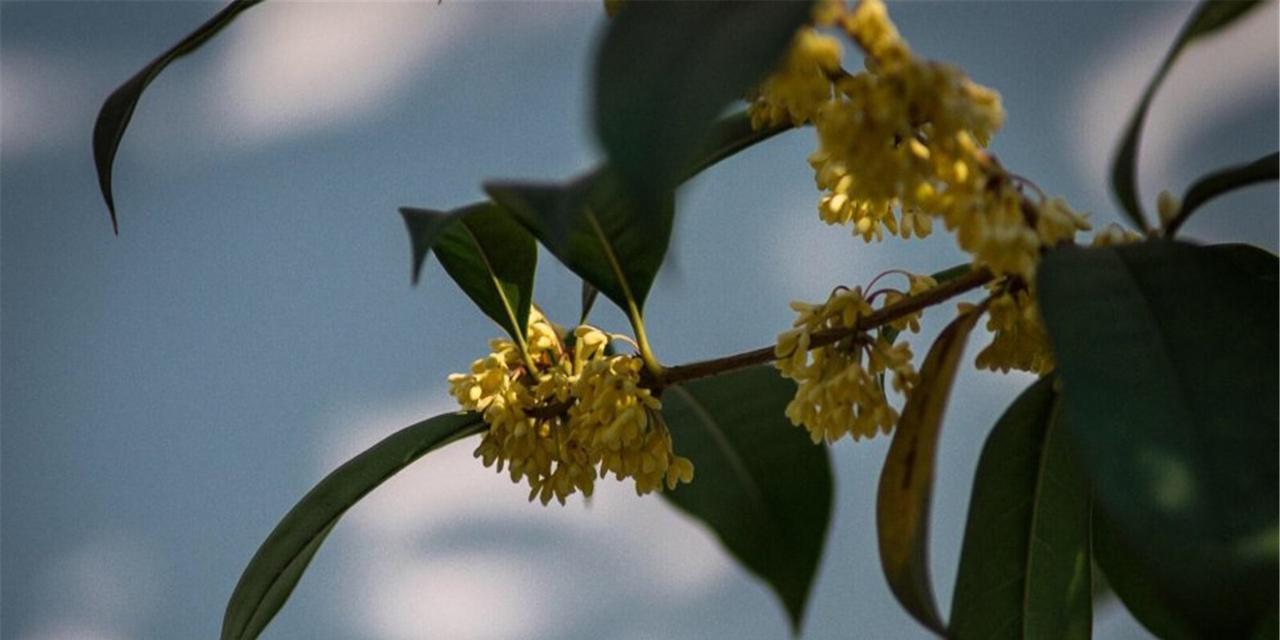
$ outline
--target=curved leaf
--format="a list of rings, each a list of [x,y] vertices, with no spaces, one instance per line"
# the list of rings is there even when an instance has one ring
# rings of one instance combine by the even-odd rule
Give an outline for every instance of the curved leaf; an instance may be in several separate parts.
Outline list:
[[[533,283],[537,254],[536,244],[532,236],[504,210],[492,203],[484,202],[450,212],[443,212],[405,207],[400,209],[411,238],[413,253],[413,282],[417,282],[428,253],[434,251],[447,273],[484,313],[496,322],[518,342],[523,344],[533,295]]]
[[[1230,191],[1261,182],[1280,178],[1280,154],[1273,153],[1251,163],[1228,168],[1207,175],[1194,182],[1184,196],[1179,213],[1169,225],[1165,233],[1166,236],[1172,237],[1186,220],[1202,205],[1214,198]]]
[[[622,189],[616,172],[606,164],[569,183],[529,183],[498,181],[486,183],[485,189],[492,199],[509,210],[563,263],[582,278],[585,284],[602,293],[626,312],[633,303],[639,312],[667,252],[674,216],[674,197],[669,193],[642,204]],[[720,120],[684,170],[683,178],[688,179],[723,159],[788,129],[784,126],[753,131],[745,111]],[[594,300],[594,293],[584,288],[583,301]]]
[[[750,117],[746,111],[741,111],[735,114],[722,118],[710,130],[707,139],[681,177],[682,182],[691,179],[711,167],[739,152],[793,128],[788,124],[756,129],[752,126]]]
[[[94,158],[101,191],[109,210],[114,232],[119,232],[112,190],[112,171],[114,158],[141,94],[160,72],[176,59],[196,50],[215,35],[241,13],[262,0],[233,0],[231,3],[174,46],[154,60],[114,91],[105,101],[98,114],[93,133]]]
[[[673,189],[705,140],[713,122],[729,104],[745,95],[782,57],[796,30],[809,20],[812,2],[635,2],[610,21],[596,61],[594,108],[595,129],[613,166],[632,195],[643,202],[660,201]]]
[[[877,530],[882,568],[892,592],[907,611],[921,623],[941,635],[945,634],[945,627],[937,610],[928,565],[928,525],[938,438],[945,409],[967,339],[979,316],[980,308],[956,317],[940,334],[921,365],[920,381],[909,397],[895,431],[880,479],[877,498]]]
[[[467,436],[482,432],[486,425],[477,414],[445,414],[420,422],[395,433],[350,460],[328,475],[299,501],[272,531],[244,571],[228,603],[221,634],[222,640],[251,640],[257,637],[284,604],[322,542],[341,516],[360,499],[393,475],[428,452]]]
[[[585,324],[596,299],[600,291],[588,282],[584,280],[582,283],[581,294],[581,307],[579,324]]]
[[[1047,255],[1039,271],[1038,290],[1044,318],[1058,359],[1068,427],[1095,492],[1096,502],[1148,572],[1146,578],[1183,621],[1202,635],[1242,638],[1276,603],[1280,561],[1280,482],[1275,451],[1280,448],[1277,349],[1277,257],[1262,250],[1241,245],[1201,247],[1163,240],[1119,247],[1057,250]]]
[[[1058,416],[1053,377],[1044,377],[1021,394],[1000,418],[986,441],[977,468],[951,610],[949,637],[955,640],[1008,638],[1022,640],[1045,639],[1088,639],[1091,634],[1093,587],[1089,547],[1090,525],[1089,486],[1075,468],[1063,425]]]
[[[744,566],[761,578],[778,594],[787,610],[793,630],[798,630],[821,556],[831,512],[832,478],[827,448],[814,446],[804,432],[792,426],[783,414],[796,389],[793,383],[782,378],[771,366],[759,366],[666,388],[663,398],[663,411],[677,452],[695,463],[695,481],[663,494],[672,504],[709,525],[725,546]]]
[[[666,253],[670,236],[675,202],[671,197],[644,209],[622,194],[615,175],[602,168],[564,186],[511,183],[488,183],[485,188],[490,197],[513,213],[559,260],[624,310],[641,309]]]
[[[1188,44],[1229,25],[1260,4],[1255,0],[1204,0],[1199,6],[1185,25],[1148,86],[1128,124],[1112,164],[1111,173],[1112,187],[1125,212],[1133,223],[1144,231],[1149,229],[1137,190],[1137,169],[1136,165],[1142,128],[1151,102],[1158,88],[1178,57]]]

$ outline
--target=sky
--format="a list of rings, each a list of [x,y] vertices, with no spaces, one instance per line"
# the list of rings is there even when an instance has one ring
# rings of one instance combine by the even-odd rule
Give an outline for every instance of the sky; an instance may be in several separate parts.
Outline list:
[[[492,178],[561,179],[584,171],[601,157],[589,127],[591,56],[606,20],[598,3],[267,3],[250,11],[201,51],[172,65],[144,95],[118,155],[115,186],[121,233],[114,237],[94,176],[89,139],[96,110],[112,89],[218,9],[216,4],[189,2],[3,2],[0,10],[0,636],[7,640],[100,640],[215,637],[230,590],[259,543],[294,502],[336,465],[406,424],[453,409],[443,379],[481,356],[497,330],[433,264],[418,288],[409,285],[409,246],[397,206],[448,209],[482,199],[481,182]],[[734,563],[707,529],[653,497],[607,481],[591,503],[547,508],[525,503],[525,492],[471,458],[472,442],[431,453],[347,513],[264,638],[779,638],[788,633],[784,614],[766,587]],[[870,245],[820,221],[806,156],[816,143],[808,130],[782,135],[719,165],[683,188],[672,249],[646,308],[650,338],[663,361],[678,363],[769,344],[790,322],[789,299],[820,300],[836,284],[862,284],[887,268],[929,272],[963,260],[947,235]],[[993,148],[1004,164],[1104,223],[1118,220],[1106,186],[1107,163],[1124,120],[1192,5],[1177,3],[919,3],[891,4],[890,13],[918,53],[962,65],[975,80],[1001,91],[1009,117]],[[1203,172],[1261,156],[1277,148],[1277,8],[1273,1],[1231,30],[1188,51],[1156,98],[1141,155],[1140,186],[1149,210],[1161,188],[1179,192]],[[878,568],[873,523],[875,486],[888,439],[835,444],[835,513],[804,626],[804,638],[927,638],[891,598]],[[943,430],[931,539],[935,588],[944,612],[949,606],[972,477],[986,431],[1031,377],[970,371],[961,374]],[[1221,198],[1184,227],[1189,238],[1277,247],[1277,190],[1272,182]],[[577,314],[578,281],[544,252],[538,267],[537,300],[553,318],[568,324]],[[1145,632],[1113,602],[1097,612],[1096,638],[1144,638]],[[948,317],[931,313],[913,347],[921,354]],[[616,331],[626,323],[602,301],[593,319]]]

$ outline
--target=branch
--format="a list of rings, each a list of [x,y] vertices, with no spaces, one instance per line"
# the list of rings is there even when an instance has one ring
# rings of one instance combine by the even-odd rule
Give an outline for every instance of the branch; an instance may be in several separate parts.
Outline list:
[[[809,344],[810,349],[826,346],[855,333],[869,331],[988,283],[995,277],[988,268],[981,267],[926,291],[880,309],[860,319],[853,328],[828,330],[813,334]],[[773,345],[741,353],[667,368],[660,380],[645,379],[646,386],[656,389],[745,367],[771,362],[777,359]]]

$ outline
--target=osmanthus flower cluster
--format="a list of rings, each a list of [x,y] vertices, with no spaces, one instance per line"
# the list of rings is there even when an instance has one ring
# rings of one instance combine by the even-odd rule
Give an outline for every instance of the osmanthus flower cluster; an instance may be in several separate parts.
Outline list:
[[[813,26],[803,28],[795,37],[787,60],[749,97],[753,126],[813,123],[819,147],[809,158],[822,196],[818,205],[820,218],[830,224],[847,224],[866,241],[882,240],[886,232],[904,238],[929,236],[938,218],[976,266],[990,269],[998,280],[990,285],[993,297],[988,325],[995,338],[977,357],[978,367],[1004,371],[1015,369],[1043,373],[1052,368],[1053,359],[1031,287],[1041,252],[1062,243],[1073,243],[1076,232],[1090,229],[1086,215],[1074,211],[1062,198],[1050,198],[1026,180],[1005,170],[986,147],[1005,119],[997,92],[972,82],[959,68],[917,57],[892,25],[882,0],[863,0],[850,7],[841,2],[822,2],[815,8]],[[840,41],[819,29],[840,31],[864,53],[865,70],[853,74],[842,70]],[[857,376],[843,379],[855,385]],[[868,434],[861,426],[853,433]]]
[[[575,328],[570,341],[565,331],[533,308],[528,324],[527,359],[517,343],[504,338],[490,341],[491,354],[472,363],[469,373],[449,375],[450,392],[464,409],[479,412],[489,427],[474,454],[486,465],[507,470],[513,482],[526,482],[530,488],[529,498],[548,504],[553,497],[563,505],[567,496],[579,491],[590,497],[596,480],[612,472],[618,480],[633,478],[638,495],[692,481],[693,467],[689,460],[674,454],[671,436],[662,418],[660,400],[640,384],[641,358],[608,352],[609,334],[587,325]]]
[[[791,306],[798,314],[793,328],[779,335],[775,351],[777,367],[783,376],[797,381],[797,393],[785,410],[793,424],[807,428],[814,443],[835,441],[847,434],[856,440],[890,431],[898,419],[898,412],[889,404],[884,384],[886,373],[892,373],[892,388],[901,395],[906,396],[918,381],[909,345],[904,341],[893,341],[857,330],[859,321],[872,313],[874,302],[889,304],[937,285],[932,277],[907,274],[911,286],[907,293],[891,289],[867,292],[860,288],[837,288],[822,305],[793,302]],[[888,325],[896,332],[919,330],[919,312],[902,316]],[[813,348],[814,336],[821,332],[840,332],[846,334],[830,344]]]

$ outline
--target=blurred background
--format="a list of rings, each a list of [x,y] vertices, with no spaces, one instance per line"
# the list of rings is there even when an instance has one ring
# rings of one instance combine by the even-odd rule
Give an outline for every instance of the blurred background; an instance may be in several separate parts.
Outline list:
[[[110,91],[216,11],[219,5],[195,2],[6,2],[0,3],[0,474],[0,636],[17,640],[95,640],[216,637],[227,597],[253,552],[294,501],[336,465],[404,425],[452,409],[443,379],[486,352],[486,340],[499,333],[432,263],[418,288],[409,287],[409,244],[396,206],[450,208],[476,201],[487,177],[561,179],[587,169],[600,156],[589,129],[589,61],[605,20],[600,3],[268,3],[245,14],[209,46],[171,66],[142,98],[114,172],[121,233],[113,236],[91,163],[90,136],[97,109]],[[265,638],[784,638],[788,625],[772,594],[721,550],[712,534],[653,496],[639,500],[628,487],[607,481],[591,503],[547,508],[525,503],[525,491],[471,459],[472,440],[427,456],[348,513]],[[816,143],[806,129],[776,138],[716,167],[683,189],[671,254],[647,306],[651,339],[662,359],[673,364],[768,344],[792,320],[789,299],[821,299],[835,284],[862,284],[887,267],[929,272],[963,260],[948,235],[870,245],[816,219],[817,192],[804,159]],[[1106,186],[1107,163],[1125,118],[1193,5],[1178,3],[916,3],[891,5],[891,15],[918,52],[956,63],[1003,94],[1009,120],[993,146],[1005,165],[1094,215],[1095,226],[1118,220]],[[1273,1],[1234,28],[1188,51],[1158,96],[1146,129],[1139,175],[1148,210],[1161,188],[1179,192],[1208,170],[1255,158],[1277,147],[1277,8]],[[804,627],[804,638],[926,638],[893,600],[880,573],[873,532],[875,484],[888,439],[834,445],[837,487],[834,517]],[[960,378],[943,431],[932,541],[935,586],[944,612],[949,606],[972,477],[986,431],[1031,377],[969,371]],[[1223,198],[1193,218],[1185,235],[1205,241],[1245,241],[1277,249],[1277,190],[1270,182]],[[562,324],[576,319],[579,282],[544,252],[539,268],[538,302]],[[1097,611],[1097,638],[1141,638],[1145,632],[1114,601]],[[939,309],[913,344],[918,354],[951,314]],[[626,324],[602,299],[593,318],[616,330]],[[976,333],[969,359],[988,337]]]

